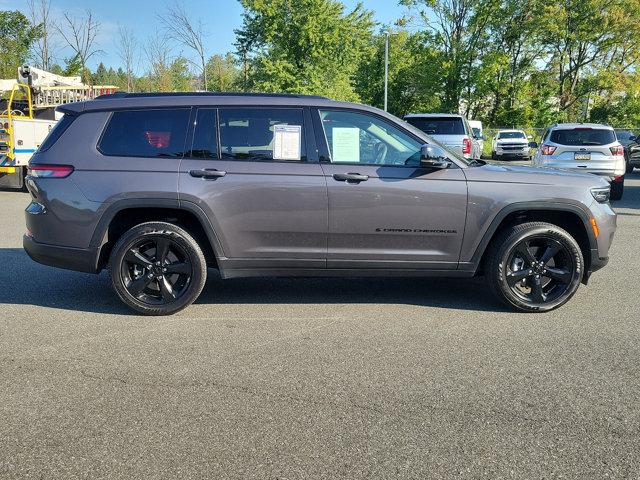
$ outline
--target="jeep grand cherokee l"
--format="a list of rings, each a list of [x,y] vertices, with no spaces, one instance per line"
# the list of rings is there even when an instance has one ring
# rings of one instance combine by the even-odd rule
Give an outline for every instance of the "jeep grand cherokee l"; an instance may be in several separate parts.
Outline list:
[[[172,314],[191,304],[204,288],[208,267],[218,269],[222,278],[257,276],[485,276],[492,291],[507,304],[522,311],[546,311],[564,304],[591,273],[606,264],[617,220],[608,203],[609,184],[597,176],[515,166],[493,166],[477,160],[471,162],[442,147],[420,130],[376,108],[317,97],[289,95],[155,94],[117,94],[58,108],[65,114],[30,163],[27,185],[33,199],[26,211],[25,249],[34,260],[48,265],[94,273],[108,269],[116,294],[135,311],[152,315]]]

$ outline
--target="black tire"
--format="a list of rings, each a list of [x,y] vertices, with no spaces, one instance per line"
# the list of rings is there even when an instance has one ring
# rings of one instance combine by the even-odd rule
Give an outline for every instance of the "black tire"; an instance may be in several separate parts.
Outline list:
[[[486,273],[491,289],[498,299],[517,310],[525,312],[545,312],[559,307],[565,303],[575,294],[583,278],[584,261],[580,247],[570,234],[558,226],[542,222],[532,222],[509,227],[493,240],[486,262]],[[557,249],[556,253],[545,261],[545,256]]]
[[[196,300],[205,285],[207,273],[205,258],[199,245],[187,231],[173,224],[164,222],[147,222],[135,226],[122,235],[113,248],[110,256],[108,268],[114,290],[120,299],[130,308],[145,315],[169,315],[184,309]]]
[[[615,181],[611,182],[610,199],[615,201],[617,200],[621,200],[623,196],[624,188],[624,177],[619,181]]]
[[[626,166],[626,173],[633,173],[634,169],[634,168],[627,159]]]
[[[491,157],[493,160],[497,160],[497,156],[495,151],[492,151],[491,156]]]

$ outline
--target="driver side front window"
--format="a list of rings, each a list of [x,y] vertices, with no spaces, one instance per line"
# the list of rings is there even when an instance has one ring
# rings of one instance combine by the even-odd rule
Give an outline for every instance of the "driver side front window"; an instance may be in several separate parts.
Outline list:
[[[350,111],[328,110],[321,110],[320,114],[324,131],[330,151],[332,163],[344,163],[366,165],[407,166],[420,166],[420,152],[422,144],[405,133],[391,123],[374,116]]]

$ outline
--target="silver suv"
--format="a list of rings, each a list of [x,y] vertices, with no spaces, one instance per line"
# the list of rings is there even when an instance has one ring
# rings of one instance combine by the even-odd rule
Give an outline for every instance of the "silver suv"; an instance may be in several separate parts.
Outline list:
[[[507,304],[522,311],[548,311],[565,303],[591,274],[606,264],[617,221],[608,203],[609,185],[597,176],[523,167],[488,165],[478,160],[470,161],[439,146],[427,134],[376,108],[317,97],[289,95],[159,94],[118,94],[58,107],[65,115],[32,158],[26,184],[33,199],[26,210],[25,250],[36,262],[95,274],[107,268],[116,294],[132,309],[148,315],[171,314],[191,304],[203,290],[209,268],[218,270],[222,278],[261,276],[485,276],[492,291]]]
[[[456,114],[444,114],[436,113],[430,114],[421,113],[405,115],[404,120],[463,157],[469,159],[480,159],[482,154],[481,138],[473,130],[464,116]]]
[[[613,128],[606,125],[582,123],[568,123],[564,124],[555,124],[548,128],[542,137],[541,144],[534,157],[534,165],[544,167],[559,168],[579,172],[586,172],[604,177],[611,185],[611,200],[618,200],[622,198],[624,187],[624,177],[626,169],[623,146],[617,139]]]

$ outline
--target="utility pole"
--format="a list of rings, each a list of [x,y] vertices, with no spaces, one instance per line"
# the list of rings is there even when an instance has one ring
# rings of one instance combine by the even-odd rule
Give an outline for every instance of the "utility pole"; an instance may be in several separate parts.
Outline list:
[[[390,35],[387,30],[385,33],[385,47],[384,70],[384,111],[388,111],[388,73],[389,51],[389,39]]]

